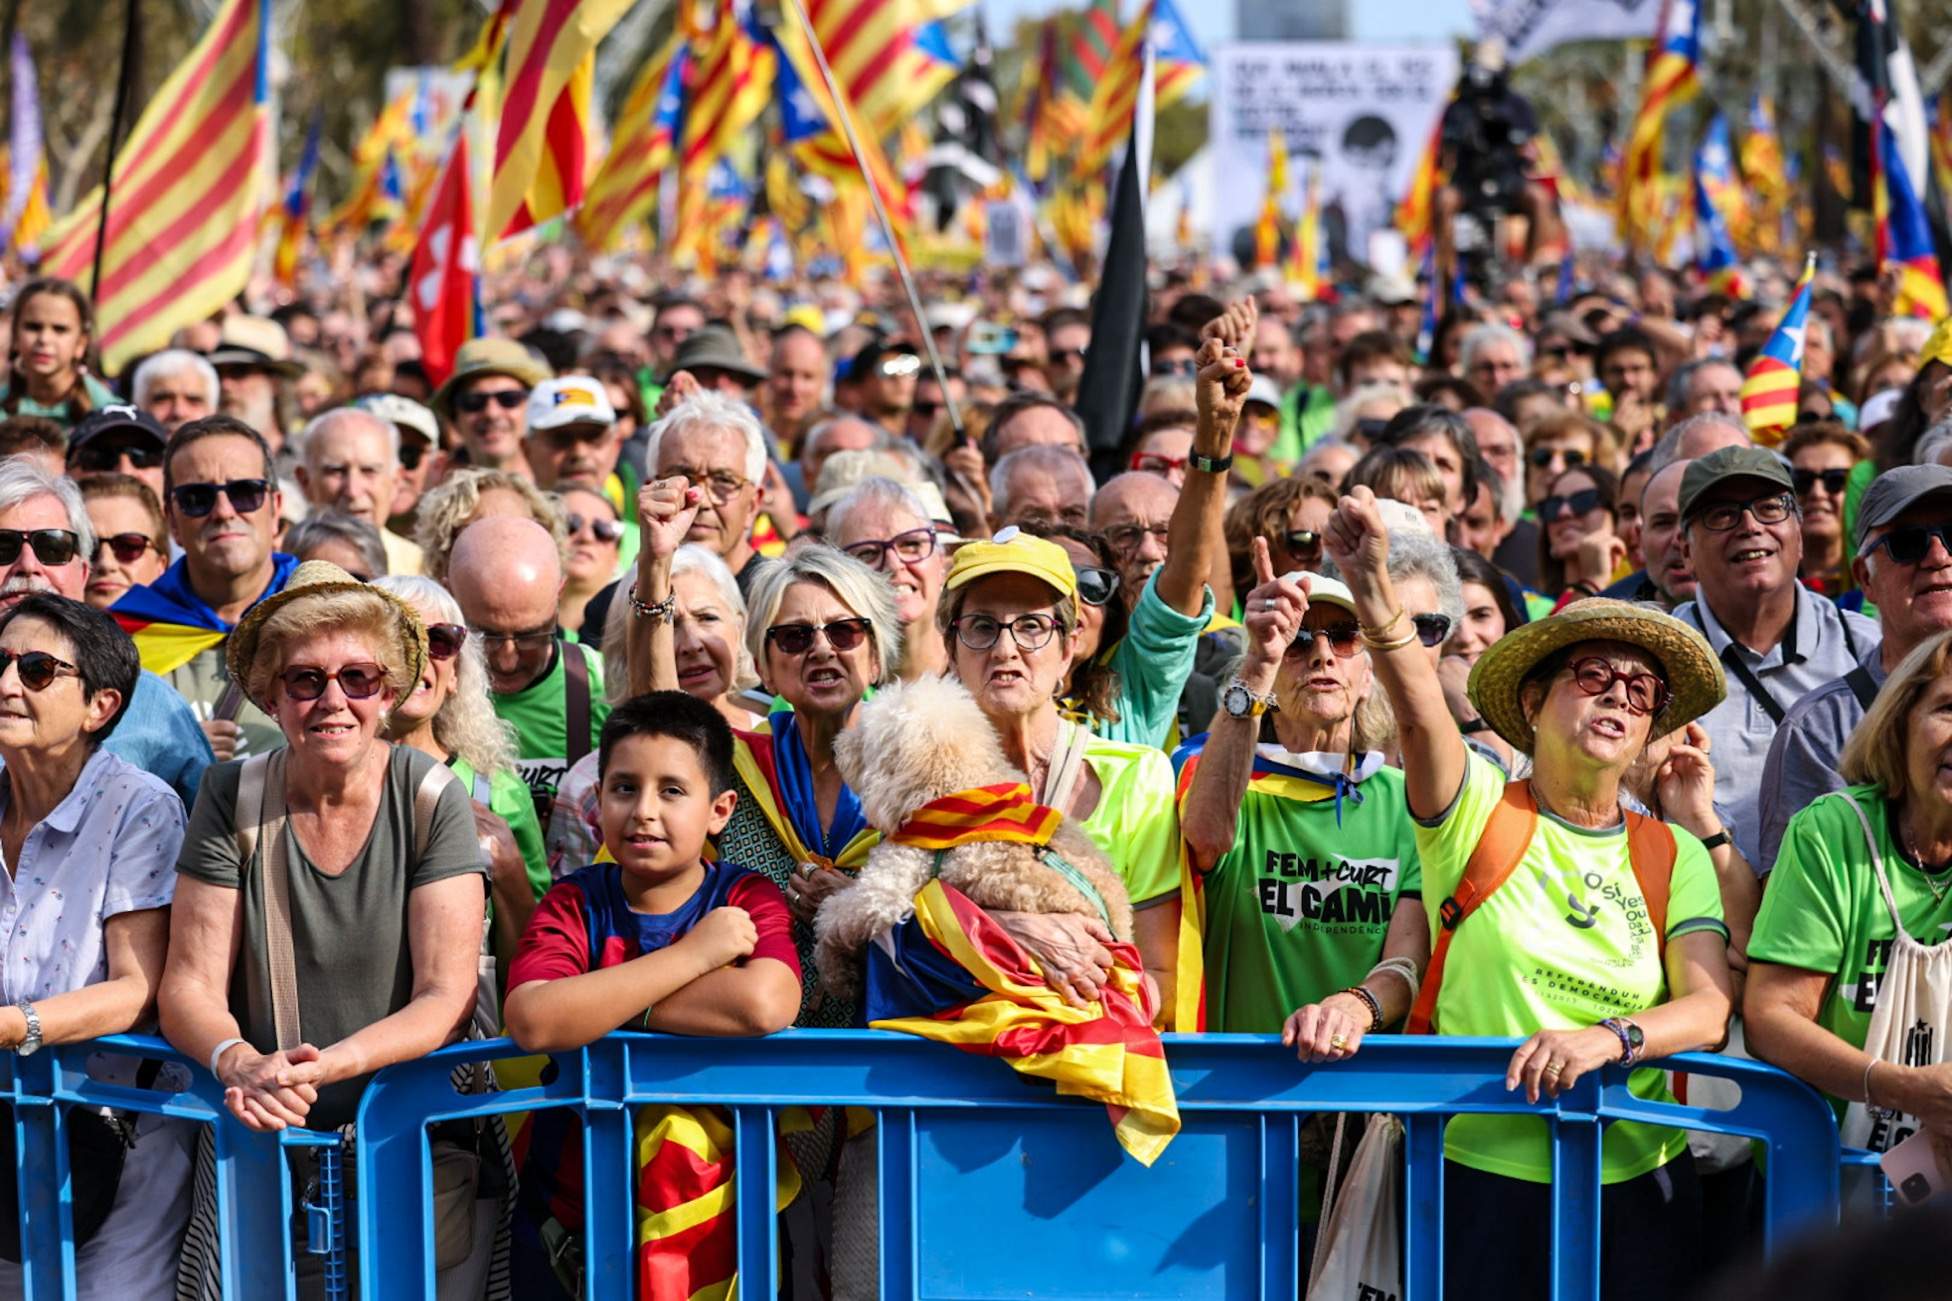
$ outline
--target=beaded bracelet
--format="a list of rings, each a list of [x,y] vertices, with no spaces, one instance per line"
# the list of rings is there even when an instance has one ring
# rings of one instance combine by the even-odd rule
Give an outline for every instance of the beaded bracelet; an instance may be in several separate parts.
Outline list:
[[[1383,1017],[1379,1002],[1373,994],[1358,983],[1339,992],[1357,998],[1368,1008],[1371,1018],[1367,1033],[1374,1033],[1380,1031],[1383,1025]]]
[[[649,618],[656,622],[667,623],[673,620],[675,612],[675,590],[661,601],[648,603],[641,601],[634,590],[629,597],[630,608],[636,617]]]

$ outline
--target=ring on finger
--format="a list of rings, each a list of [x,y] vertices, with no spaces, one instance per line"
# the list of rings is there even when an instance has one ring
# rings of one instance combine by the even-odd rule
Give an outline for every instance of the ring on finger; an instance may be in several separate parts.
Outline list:
[[[1562,1073],[1563,1069],[1562,1065],[1556,1062],[1549,1062],[1545,1067],[1543,1073],[1548,1076],[1556,1077]]]
[[[1330,1040],[1330,1046],[1332,1050],[1340,1050],[1347,1046],[1347,1036],[1339,1033],[1332,1036]]]

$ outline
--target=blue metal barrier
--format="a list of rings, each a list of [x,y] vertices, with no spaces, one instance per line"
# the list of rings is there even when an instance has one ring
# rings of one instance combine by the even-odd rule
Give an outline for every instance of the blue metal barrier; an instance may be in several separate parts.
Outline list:
[[[67,1133],[70,1104],[171,1117],[211,1126],[217,1159],[216,1178],[221,1270],[227,1298],[295,1298],[290,1226],[295,1202],[285,1148],[339,1143],[339,1136],[294,1129],[279,1135],[254,1133],[235,1120],[222,1104],[222,1089],[207,1071],[188,1062],[157,1038],[115,1035],[87,1044],[52,1046],[28,1058],[0,1052],[0,1099],[12,1104],[20,1164],[15,1174],[20,1195],[23,1291],[27,1301],[48,1301],[75,1297],[75,1254]],[[102,1050],[189,1066],[191,1089],[173,1093],[109,1084],[87,1076],[85,1059]],[[326,1207],[328,1242],[335,1233],[343,1239],[343,1205]]]
[[[1736,1081],[1743,1096],[1729,1111],[1647,1102],[1630,1094],[1617,1068],[1582,1080],[1557,1100],[1531,1104],[1502,1086],[1513,1042],[1375,1036],[1352,1062],[1310,1068],[1263,1037],[1223,1035],[1166,1038],[1184,1129],[1150,1171],[1120,1154],[1101,1106],[1064,1098],[996,1062],[900,1035],[792,1030],[763,1040],[692,1039],[621,1033],[558,1059],[555,1077],[536,1087],[462,1096],[448,1079],[456,1062],[521,1056],[510,1042],[459,1045],[380,1073],[363,1098],[358,1124],[360,1277],[365,1298],[432,1295],[431,1171],[426,1126],[444,1120],[567,1106],[583,1117],[588,1297],[627,1297],[633,1292],[632,1109],[651,1103],[716,1104],[732,1112],[738,1147],[737,1213],[742,1294],[762,1298],[778,1291],[773,1208],[777,1112],[804,1104],[861,1106],[877,1113],[880,1295],[895,1299],[1056,1295],[1070,1298],[1295,1297],[1301,1263],[1298,1128],[1311,1112],[1394,1112],[1406,1123],[1406,1301],[1441,1296],[1443,1124],[1453,1114],[1542,1115],[1552,1131],[1556,1185],[1552,1265],[1557,1298],[1598,1297],[1601,1137],[1606,1123],[1629,1120],[1745,1135],[1764,1143],[1768,1241],[1837,1216],[1839,1146],[1833,1114],[1815,1091],[1762,1063],[1690,1054],[1670,1066]]]

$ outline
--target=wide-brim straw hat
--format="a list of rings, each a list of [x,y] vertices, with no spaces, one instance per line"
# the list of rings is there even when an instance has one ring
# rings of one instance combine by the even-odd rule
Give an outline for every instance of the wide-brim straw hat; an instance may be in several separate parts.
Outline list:
[[[296,567],[283,589],[250,608],[227,639],[226,660],[231,679],[241,685],[249,681],[251,669],[260,652],[264,626],[273,615],[293,602],[347,592],[362,593],[383,601],[394,618],[394,646],[390,649],[404,668],[408,683],[417,682],[423,671],[428,653],[425,626],[417,613],[396,595],[360,580],[332,562],[311,559]],[[270,713],[267,701],[254,699],[255,704]]]
[[[1726,684],[1722,666],[1706,639],[1696,630],[1675,617],[1626,601],[1597,598],[1578,601],[1558,614],[1520,626],[1485,651],[1469,674],[1468,693],[1475,708],[1497,734],[1525,754],[1534,753],[1535,736],[1520,704],[1521,685],[1538,664],[1560,650],[1578,643],[1608,641],[1633,645],[1647,652],[1661,667],[1671,698],[1665,711],[1654,719],[1654,735],[1664,735],[1707,713],[1726,697]]]

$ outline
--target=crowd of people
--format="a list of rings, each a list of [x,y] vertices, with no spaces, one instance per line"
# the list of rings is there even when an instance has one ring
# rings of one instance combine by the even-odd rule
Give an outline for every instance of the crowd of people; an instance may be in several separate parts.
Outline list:
[[[157,1032],[221,1083],[226,1107],[253,1130],[349,1128],[372,1074],[461,1038],[507,1034],[532,1053],[571,1050],[619,1028],[723,1037],[863,1024],[861,994],[824,985],[812,960],[818,921],[881,839],[836,750],[877,688],[930,677],[961,684],[1037,805],[1077,823],[1123,882],[1159,1029],[1265,1033],[1324,1070],[1390,1031],[1518,1038],[1503,1084],[1536,1100],[1616,1063],[1642,1098],[1673,1097],[1654,1060],[1693,1049],[1754,1053],[1821,1089],[1852,1144],[1882,1151],[1922,1131],[1952,1176],[1944,937],[1952,908],[1952,329],[1889,315],[1877,277],[1820,276],[1806,335],[1797,422],[1762,446],[1739,414],[1741,376],[1775,314],[1651,271],[1597,269],[1551,307],[1524,273],[1453,308],[1418,353],[1418,306],[1385,286],[1302,304],[1277,281],[1176,270],[1153,277],[1138,413],[1115,446],[1075,408],[1093,344],[1088,296],[1042,271],[925,278],[922,320],[885,287],[756,284],[742,271],[665,292],[554,248],[488,285],[493,328],[432,377],[384,259],[350,292],[225,311],[114,377],[99,375],[90,298],[68,282],[31,279],[11,291],[0,430],[0,1046],[21,1054],[125,1031]],[[514,1143],[500,1124],[433,1128],[441,1295],[580,1296],[583,1174],[573,1119],[550,1112]],[[1762,1198],[1748,1143],[1623,1121],[1604,1136],[1604,1296],[1678,1297],[1756,1238]],[[218,1296],[214,1151],[192,1125],[150,1116],[113,1172],[77,1167],[83,1297]],[[1543,1121],[1470,1115],[1446,1134],[1446,1295],[1546,1296],[1552,1161]],[[831,1108],[786,1143],[809,1196],[782,1213],[782,1250],[795,1295],[871,1296],[858,1213],[874,1199],[874,1139]],[[1006,910],[992,920],[1068,1003],[1091,1007],[1113,973],[1115,937],[1096,916]],[[88,1069],[121,1083],[180,1088],[180,1073],[97,1053]],[[678,1296],[701,1281],[680,1253],[645,1270]]]

